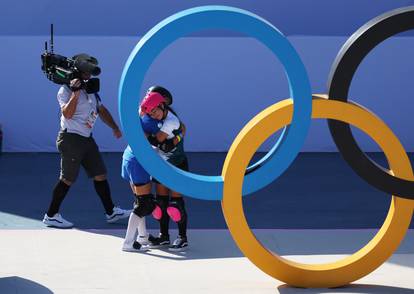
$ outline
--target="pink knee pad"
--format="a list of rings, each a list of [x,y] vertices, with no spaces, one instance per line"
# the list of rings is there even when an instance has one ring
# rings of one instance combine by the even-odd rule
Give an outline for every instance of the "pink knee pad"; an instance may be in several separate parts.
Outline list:
[[[162,212],[161,208],[157,205],[156,204],[154,211],[153,209],[152,215],[156,220],[160,220],[162,216]]]
[[[181,221],[182,215],[181,217],[181,213],[179,209],[173,206],[169,206],[167,209],[167,213],[174,222],[178,222]]]

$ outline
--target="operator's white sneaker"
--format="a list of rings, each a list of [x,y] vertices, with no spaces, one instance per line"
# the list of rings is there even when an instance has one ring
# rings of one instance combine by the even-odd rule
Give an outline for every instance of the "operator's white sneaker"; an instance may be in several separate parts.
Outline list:
[[[129,217],[132,210],[125,210],[118,207],[114,207],[113,209],[113,213],[111,215],[105,214],[106,216],[106,221],[109,223],[113,223],[121,219],[127,218]]]
[[[50,217],[46,214],[45,214],[42,222],[48,226],[52,227],[63,228],[69,228],[73,227],[73,223],[70,222],[66,220],[58,213],[57,213],[52,217]]]

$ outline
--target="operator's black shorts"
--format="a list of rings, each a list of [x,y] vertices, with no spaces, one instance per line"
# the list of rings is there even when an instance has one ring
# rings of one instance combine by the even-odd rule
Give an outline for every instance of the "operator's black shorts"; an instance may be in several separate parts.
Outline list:
[[[57,148],[61,156],[61,162],[60,179],[65,179],[71,182],[74,182],[79,174],[80,166],[83,166],[88,176],[89,177],[93,177],[106,174],[107,172],[106,168],[96,143],[92,136],[90,137],[86,137],[73,133],[69,133],[61,130],[58,135],[56,143]]]
[[[171,164],[180,169],[185,171],[189,171],[189,166],[187,157],[184,157],[184,160],[177,164],[173,163],[171,163]],[[152,181],[156,183],[161,184],[163,184],[158,181],[158,180],[153,177],[152,180]]]

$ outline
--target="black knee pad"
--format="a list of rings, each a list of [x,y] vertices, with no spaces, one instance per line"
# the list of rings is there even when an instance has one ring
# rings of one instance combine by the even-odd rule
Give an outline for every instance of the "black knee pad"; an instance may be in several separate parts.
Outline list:
[[[159,205],[162,210],[166,210],[168,206],[169,200],[169,196],[167,195],[163,195],[157,194],[155,198],[155,202]]]
[[[141,195],[137,196],[134,204],[134,208],[133,212],[139,217],[143,217],[148,215],[152,213],[155,208],[155,203],[152,194],[147,194],[145,195]]]
[[[170,217],[174,222],[178,223],[182,223],[186,221],[187,220],[187,216],[185,208],[184,199],[181,197],[177,198],[172,198],[167,209],[167,212]]]

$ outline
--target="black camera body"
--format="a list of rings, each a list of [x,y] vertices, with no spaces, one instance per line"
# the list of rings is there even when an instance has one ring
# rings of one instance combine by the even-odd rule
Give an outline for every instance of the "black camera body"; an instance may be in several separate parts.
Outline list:
[[[76,55],[72,58],[68,58],[62,55],[56,54],[53,51],[53,23],[51,26],[51,51],[48,51],[47,42],[45,44],[45,51],[41,56],[41,60],[42,64],[41,69],[49,80],[57,84],[70,86],[70,81],[77,78],[81,80],[81,88],[85,89],[88,94],[97,93],[100,87],[100,83],[98,78],[92,78],[86,81],[82,81],[81,73],[87,73],[91,75],[96,76],[100,74],[101,70],[97,65],[98,63],[97,59],[86,54],[80,54]],[[77,90],[76,88],[71,90]]]
[[[100,71],[99,67],[92,65],[85,64],[88,62],[77,62],[77,60],[74,60],[61,55],[56,54],[49,52],[45,52],[41,57],[42,64],[41,68],[44,73],[49,80],[57,84],[63,85],[70,85],[70,81],[77,78],[81,80],[81,88],[85,89],[88,94],[95,93],[99,92],[100,87],[100,83],[98,78],[92,78],[85,82],[81,78],[81,72],[86,72],[90,73],[94,75],[99,75]]]

